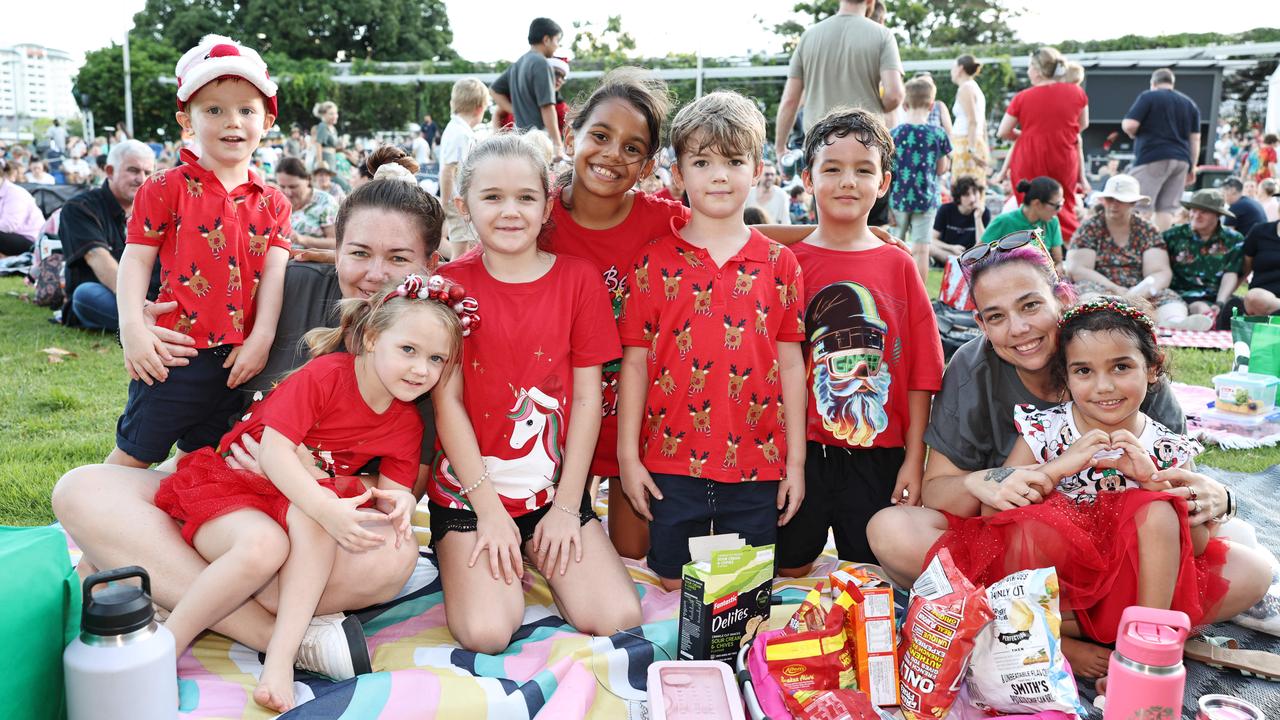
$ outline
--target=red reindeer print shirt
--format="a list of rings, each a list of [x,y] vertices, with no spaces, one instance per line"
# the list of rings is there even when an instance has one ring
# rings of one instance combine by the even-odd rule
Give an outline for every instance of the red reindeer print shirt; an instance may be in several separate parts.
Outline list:
[[[648,348],[649,385],[640,442],[642,462],[650,472],[701,477],[721,482],[775,481],[784,477],[786,447],[778,343],[803,341],[803,286],[799,266],[791,251],[754,230],[741,250],[718,268],[707,252],[685,241],[678,232],[686,221],[676,218],[669,233],[640,249],[626,283],[626,304],[619,324],[622,345]]]
[[[241,344],[253,328],[254,300],[268,250],[272,247],[289,248],[291,205],[279,190],[266,186],[258,175],[250,170],[248,181],[228,193],[213,172],[201,166],[196,155],[185,148],[180,154],[184,164],[153,175],[137,192],[127,232],[126,242],[159,247],[161,285],[156,302],[177,301],[178,309],[157,319],[157,325],[193,336],[198,349]]]

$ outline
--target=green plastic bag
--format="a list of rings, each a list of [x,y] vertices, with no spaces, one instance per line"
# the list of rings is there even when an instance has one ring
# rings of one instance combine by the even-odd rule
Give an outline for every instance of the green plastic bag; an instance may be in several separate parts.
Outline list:
[[[64,649],[79,633],[81,599],[79,578],[71,564],[65,536],[57,527],[0,527],[0,622],[0,633],[6,648],[7,670],[0,674],[0,718],[30,718],[34,720],[58,720],[66,716],[62,658]]]
[[[1246,359],[1238,351],[1234,369],[1240,369],[1240,365],[1247,364],[1249,372],[1276,376],[1280,376],[1280,316],[1235,316],[1231,318],[1232,342],[1238,347],[1242,344],[1250,349]]]

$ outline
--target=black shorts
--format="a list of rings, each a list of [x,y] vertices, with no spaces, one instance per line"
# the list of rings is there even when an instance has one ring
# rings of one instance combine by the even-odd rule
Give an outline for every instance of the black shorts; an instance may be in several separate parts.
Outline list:
[[[230,345],[202,350],[185,366],[169,368],[168,380],[149,385],[137,380],[130,381],[126,406],[117,423],[116,447],[142,462],[156,463],[165,460],[175,444],[182,452],[192,452],[203,447],[215,446],[232,425],[232,420],[242,414],[244,405],[240,390],[226,387],[231,369],[221,367],[233,349]]]
[[[652,478],[662,494],[664,499],[650,498],[650,511],[654,519],[649,523],[650,549],[647,558],[650,569],[661,577],[670,579],[681,578],[683,566],[690,561],[688,542],[690,538],[712,534],[738,533],[750,546],[772,545],[776,541],[778,513],[776,503],[779,481],[743,482],[728,483],[687,476],[653,474]]]
[[[811,441],[807,443],[805,474],[806,485],[805,496],[800,508],[787,524],[779,528],[777,548],[778,565],[782,568],[798,568],[813,562],[821,553],[826,544],[828,528],[833,530],[838,556],[841,560],[878,563],[866,538],[866,525],[875,513],[891,504],[891,495],[905,457],[905,448],[873,448],[850,450]]]
[[[472,510],[449,508],[430,502],[428,503],[432,548],[442,538],[450,532],[477,532],[477,516]],[[549,511],[564,512],[547,504],[541,508],[513,518],[520,532],[522,546],[533,538],[537,525]],[[580,526],[584,526],[589,522],[598,519],[593,510],[589,490],[584,492],[578,507]]]

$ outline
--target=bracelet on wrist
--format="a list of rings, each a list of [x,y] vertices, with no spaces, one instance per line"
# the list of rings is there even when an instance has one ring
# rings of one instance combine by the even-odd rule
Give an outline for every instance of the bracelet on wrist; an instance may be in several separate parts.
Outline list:
[[[560,510],[576,518],[580,517],[579,516],[579,512],[575,510],[568,508],[553,501],[552,504],[555,508]]]
[[[490,478],[490,471],[486,468],[484,472],[478,480],[471,486],[461,488],[458,493],[462,496],[466,496],[480,487],[486,480]]]

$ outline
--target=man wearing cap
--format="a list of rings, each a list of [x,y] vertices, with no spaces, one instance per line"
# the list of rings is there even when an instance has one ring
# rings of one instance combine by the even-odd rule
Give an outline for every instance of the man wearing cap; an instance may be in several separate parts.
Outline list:
[[[1190,200],[1181,204],[1190,211],[1189,223],[1169,228],[1163,235],[1172,264],[1172,281],[1170,287],[1187,303],[1192,314],[1214,314],[1221,309],[1237,288],[1243,261],[1243,236],[1233,229],[1223,226],[1221,219],[1233,217],[1221,192],[1215,189],[1205,189],[1196,192]]]
[[[1175,74],[1167,67],[1153,71],[1149,89],[1138,97],[1122,122],[1122,130],[1134,140],[1135,157],[1129,171],[1139,182],[1142,193],[1153,198],[1154,220],[1156,227],[1163,231],[1169,228],[1185,185],[1194,182],[1196,165],[1200,152],[1200,112],[1194,101],[1174,89]]]
[[[137,140],[130,139],[112,146],[105,169],[108,180],[100,186],[83,192],[71,198],[61,210],[59,232],[66,264],[65,302],[61,318],[64,325],[113,331],[118,328],[116,285],[119,261],[125,249],[126,222],[132,211],[134,198],[139,189],[155,169],[155,156],[151,149]],[[154,300],[159,286],[159,263],[153,270],[147,297]]]
[[[1080,295],[1107,294],[1142,298],[1156,307],[1156,320],[1161,325],[1199,331],[1208,330],[1212,321],[1204,314],[1187,317],[1186,306],[1177,293],[1168,289],[1173,276],[1165,241],[1155,226],[1135,212],[1135,205],[1151,200],[1140,193],[1138,180],[1127,174],[1117,174],[1108,179],[1103,190],[1097,194],[1103,205],[1104,213],[1091,215],[1076,232],[1064,264],[1065,272]]]
[[[323,161],[318,161],[311,172],[312,188],[330,194],[336,204],[341,205],[346,196],[345,190],[336,182],[336,172]]]

